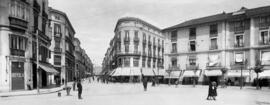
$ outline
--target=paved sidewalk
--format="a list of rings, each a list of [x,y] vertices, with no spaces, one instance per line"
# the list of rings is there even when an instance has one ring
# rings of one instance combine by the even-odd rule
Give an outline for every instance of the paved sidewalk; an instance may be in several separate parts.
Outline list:
[[[37,90],[36,89],[30,90],[15,91],[9,92],[4,92],[0,93],[0,97],[9,97],[18,96],[22,96],[37,95],[46,94],[53,93],[57,92],[62,91],[65,85],[63,85],[59,87],[50,88],[46,88],[42,89],[41,87],[40,92],[40,94],[37,94]],[[66,85],[69,87],[72,87],[72,83],[74,82],[70,82]]]

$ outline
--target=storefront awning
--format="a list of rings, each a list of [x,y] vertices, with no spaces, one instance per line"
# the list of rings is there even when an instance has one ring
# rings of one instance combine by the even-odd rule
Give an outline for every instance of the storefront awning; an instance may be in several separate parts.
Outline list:
[[[205,70],[204,74],[207,76],[221,76],[222,74],[221,70]]]
[[[200,75],[201,70],[197,70],[195,73],[194,70],[185,70],[183,74],[183,77],[199,77]]]
[[[153,70],[149,68],[150,69],[143,68],[142,71],[143,75],[146,76],[154,76],[154,74]]]
[[[227,77],[241,77],[241,70],[229,70],[227,74]],[[249,71],[247,70],[243,70],[242,73],[243,78],[244,77],[248,77],[249,75]]]
[[[121,68],[117,68],[113,70],[113,72],[112,76],[120,76],[122,73],[122,69]]]
[[[175,78],[176,79],[180,77],[181,73],[181,71],[171,71],[170,73],[166,72],[164,76],[164,78]]]
[[[270,78],[270,70],[264,70],[263,72],[259,73],[259,78]]]
[[[60,73],[51,66],[46,64],[40,63],[39,64],[40,68],[41,68],[45,71],[49,73],[56,74]]]
[[[131,68],[130,70],[130,74],[128,75],[133,76],[140,76],[141,74],[140,68]]]

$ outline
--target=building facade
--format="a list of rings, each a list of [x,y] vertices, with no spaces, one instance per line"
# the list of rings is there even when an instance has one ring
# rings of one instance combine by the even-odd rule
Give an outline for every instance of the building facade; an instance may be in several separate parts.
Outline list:
[[[254,83],[254,78],[257,76],[253,69],[259,64],[264,66],[264,72],[260,73],[260,76],[270,76],[269,70],[270,58],[269,34],[270,20],[270,6],[262,7],[250,9],[244,8],[244,7],[237,11],[230,13],[223,13],[186,21],[171,27],[164,29],[162,33],[166,36],[165,43],[165,69],[169,70],[173,67],[179,68],[181,72],[179,74],[179,80],[184,84],[208,84],[209,81],[216,81],[219,83],[224,80],[231,85],[250,84]]]
[[[113,38],[110,42],[110,46],[107,51],[104,58],[103,63],[103,70],[104,74],[110,74],[115,77],[119,76],[124,77],[120,80],[133,81],[138,80],[142,73],[146,76],[154,76],[161,75],[164,71],[163,67],[164,63],[164,56],[163,58],[164,50],[164,38],[162,34],[160,29],[138,18],[130,17],[126,17],[118,20],[114,32],[115,34]]]
[[[75,51],[75,65],[76,63],[75,68],[76,72],[75,73],[76,76],[74,77],[79,78],[85,78],[91,76],[92,76],[93,72],[93,65],[91,60],[86,53],[84,49],[81,48],[79,39],[77,38],[74,39]]]
[[[51,34],[53,36],[51,41],[52,45],[50,47],[51,51],[51,56],[50,63],[54,65],[54,68],[61,74],[56,75],[54,80],[59,80],[57,81],[63,82],[62,80],[68,81],[72,81],[75,76],[75,55],[74,57],[75,51],[75,47],[73,42],[75,34],[75,31],[66,14],[66,13],[63,12],[52,8],[49,8],[49,16],[51,20],[50,24]]]
[[[48,33],[48,0],[1,0],[0,9],[1,7],[0,14],[0,58],[1,61],[0,66],[0,91],[5,91],[22,90],[35,87],[37,86],[37,73],[39,76],[39,87],[47,85],[48,77],[52,74],[43,69],[45,68],[49,68],[50,64],[48,63],[49,53],[50,53],[49,49],[51,37]],[[37,47],[37,38],[39,42],[39,62],[42,67],[40,69],[38,73],[36,69]]]

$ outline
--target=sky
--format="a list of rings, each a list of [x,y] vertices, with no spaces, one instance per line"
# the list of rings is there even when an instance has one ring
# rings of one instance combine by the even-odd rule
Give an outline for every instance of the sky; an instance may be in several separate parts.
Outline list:
[[[55,9],[65,12],[68,16],[76,32],[75,37],[79,38],[81,42],[81,47],[86,50],[86,52],[96,67],[97,66],[101,66],[102,62],[110,41],[114,35],[114,29],[117,22],[119,18],[128,16],[131,17],[136,17],[144,20],[162,29],[168,27],[172,26],[191,19],[212,15],[222,13],[223,11],[227,12],[231,12],[239,10],[243,6],[247,8],[254,8],[264,6],[270,6],[270,0],[49,0],[49,6]]]

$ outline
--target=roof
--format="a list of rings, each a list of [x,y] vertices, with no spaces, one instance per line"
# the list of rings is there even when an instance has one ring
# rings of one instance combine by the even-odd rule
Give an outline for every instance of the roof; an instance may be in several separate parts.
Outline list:
[[[200,18],[194,19],[187,21],[184,22],[170,27],[163,29],[164,30],[168,30],[172,29],[185,27],[195,25],[206,23],[212,22],[225,20],[229,15],[225,13],[220,13],[222,14],[218,14],[204,17]]]
[[[69,25],[74,33],[75,34],[76,33],[70,21],[69,20],[68,16],[66,15],[67,14],[59,10],[57,10],[51,7],[49,7],[49,13],[52,12],[53,12],[63,15],[66,19]]]
[[[116,32],[117,27],[119,24],[120,23],[126,21],[137,21],[142,23],[150,27],[155,29],[156,30],[161,31],[161,29],[145,21],[138,18],[132,17],[125,17],[118,19],[114,32],[115,30]]]
[[[265,7],[260,7],[256,8],[248,9],[244,7],[241,7],[241,9],[235,12],[230,13],[226,13],[224,12],[220,14],[213,15],[200,18],[194,19],[187,21],[184,22],[167,28],[163,29],[162,31],[168,30],[172,30],[178,28],[188,27],[189,26],[202,24],[207,23],[221,21],[229,19],[231,19],[243,17],[251,17],[265,15],[269,15],[270,13],[270,6],[263,6]],[[239,12],[243,12],[239,14],[236,13]]]

